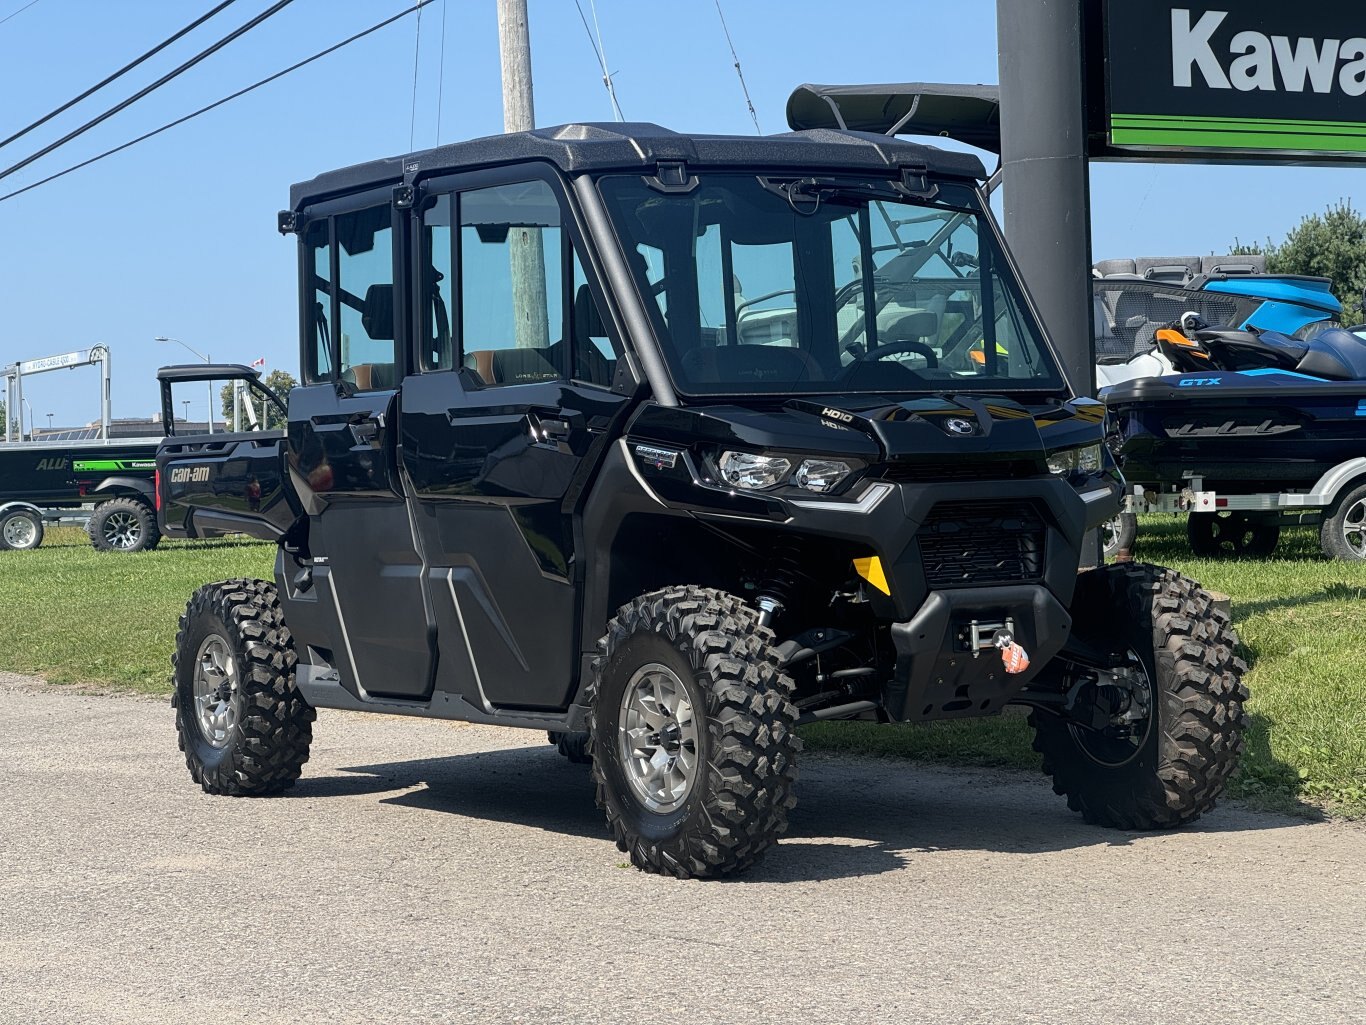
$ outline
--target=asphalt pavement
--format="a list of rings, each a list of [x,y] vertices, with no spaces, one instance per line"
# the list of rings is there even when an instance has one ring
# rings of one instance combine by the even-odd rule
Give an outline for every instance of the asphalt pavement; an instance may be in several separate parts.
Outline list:
[[[634,871],[607,837],[584,768],[563,762],[537,733],[321,711],[305,776],[287,796],[257,800],[207,796],[188,780],[165,699],[83,694],[0,673],[0,1022],[9,1023],[540,1023],[1023,1023],[1366,1022],[1366,827],[1267,815],[1228,804],[1181,833],[1133,834],[1086,826],[1039,777],[807,756],[789,836],[738,881],[680,882]]]

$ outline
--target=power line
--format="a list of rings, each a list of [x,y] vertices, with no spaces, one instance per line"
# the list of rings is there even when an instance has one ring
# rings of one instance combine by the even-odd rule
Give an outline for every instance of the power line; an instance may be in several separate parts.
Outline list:
[[[27,10],[38,3],[40,0],[31,0],[29,2],[15,11],[0,20],[1,25]]]
[[[599,31],[595,40],[593,31],[590,27],[579,0],[574,1],[600,69],[603,83],[608,93],[614,112],[616,120],[621,123],[624,119],[616,97],[611,74],[609,73]],[[595,5],[590,1],[593,7],[594,19],[594,26],[598,25]]]
[[[90,96],[141,64],[229,6],[237,0],[225,0],[208,12],[98,83],[26,127],[0,142],[0,148],[6,146],[46,123]],[[39,0],[31,0],[35,4]]]
[[[755,125],[757,133],[763,134],[759,124],[756,111],[747,88],[741,67],[740,61],[727,27],[723,11],[719,0],[714,1],[722,24],[724,33],[731,53],[750,115]]]
[[[177,77],[266,20],[290,4],[294,0],[278,0],[271,7],[141,90],[105,111],[78,128],[26,158],[0,172],[0,181],[13,174],[101,123]]]
[[[416,21],[415,44],[413,68],[413,76],[411,110],[410,117],[410,137],[408,147],[409,153],[413,150],[415,134],[415,124],[419,66],[421,23],[421,9],[419,8]]]
[[[0,202],[6,201],[86,167],[187,122],[287,75],[377,31],[426,6],[435,0],[420,0],[416,4],[340,42],[212,103],[131,140],[88,159],[0,197]]]

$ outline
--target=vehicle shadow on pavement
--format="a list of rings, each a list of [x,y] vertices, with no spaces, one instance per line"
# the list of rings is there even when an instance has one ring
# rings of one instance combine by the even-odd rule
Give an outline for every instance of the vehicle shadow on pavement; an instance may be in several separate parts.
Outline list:
[[[910,763],[822,757],[804,763],[798,802],[785,837],[759,864],[738,878],[744,881],[795,882],[876,875],[904,868],[916,857],[954,851],[1028,855],[1092,847],[1129,847],[1177,835],[1218,834],[1307,825],[1310,820],[1253,811],[1227,803],[1182,831],[1141,833],[1090,826],[1069,810],[1044,779],[1002,772],[922,766]],[[601,812],[596,808],[587,767],[567,763],[550,749],[523,747],[429,759],[344,767],[337,776],[302,778],[290,794],[311,799],[387,793],[383,803],[504,823],[610,843]]]

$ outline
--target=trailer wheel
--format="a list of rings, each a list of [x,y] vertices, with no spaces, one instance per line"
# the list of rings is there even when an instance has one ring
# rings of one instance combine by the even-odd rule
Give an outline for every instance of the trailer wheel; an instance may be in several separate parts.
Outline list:
[[[1211,513],[1190,513],[1187,522],[1187,531],[1190,547],[1195,555],[1207,558],[1226,556],[1259,558],[1270,555],[1279,543],[1280,525],[1275,515],[1260,515],[1235,511]]]
[[[44,535],[44,529],[41,517],[30,509],[19,508],[0,514],[0,550],[24,550],[35,549],[41,545]]]
[[[800,744],[795,732],[797,713],[789,698],[793,684],[780,670],[769,631],[752,608],[724,591],[682,585],[643,595],[618,610],[599,646],[588,691],[590,749],[597,798],[618,846],[641,870],[683,878],[725,876],[742,870],[757,860],[786,829]]]
[[[1082,725],[1067,716],[1036,708],[1031,714],[1035,750],[1043,754],[1043,771],[1052,777],[1055,791],[1090,823],[1134,830],[1171,828],[1191,822],[1213,806],[1236,767],[1243,744],[1247,690],[1241,679],[1247,667],[1235,654],[1237,640],[1226,614],[1216,607],[1210,594],[1190,579],[1163,567],[1129,562],[1083,573],[1073,605],[1078,635],[1102,650],[1127,650],[1133,660],[1129,690],[1102,681],[1092,684],[1112,717],[1102,730]]]
[[[93,546],[100,551],[134,552],[154,549],[161,539],[154,510],[146,503],[138,499],[127,497],[117,497],[104,502],[96,507],[86,528]]]
[[[1327,512],[1321,524],[1321,548],[1325,555],[1331,558],[1352,561],[1366,561],[1366,484],[1360,484],[1337,499]]]
[[[1101,528],[1102,534],[1103,554],[1108,561],[1118,556],[1121,551],[1126,550],[1132,552],[1138,531],[1137,515],[1133,513],[1121,512],[1112,519],[1104,523]]]
[[[208,793],[237,796],[273,794],[293,785],[308,758],[315,712],[295,687],[296,655],[291,633],[285,625],[274,585],[260,580],[236,579],[205,585],[194,594],[181,618],[172,660],[173,705],[179,744],[192,778]]]

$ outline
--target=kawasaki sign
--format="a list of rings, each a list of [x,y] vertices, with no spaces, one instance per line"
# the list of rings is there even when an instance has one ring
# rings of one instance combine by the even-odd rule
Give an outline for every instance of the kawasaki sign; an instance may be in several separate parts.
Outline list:
[[[1220,3],[1195,3],[1178,0],[1107,0],[1103,28],[1106,66],[1105,140],[1115,155],[1162,154],[1245,155],[1280,161],[1298,156],[1307,161],[1363,158],[1366,153],[1366,3],[1322,0],[1226,0]]]

